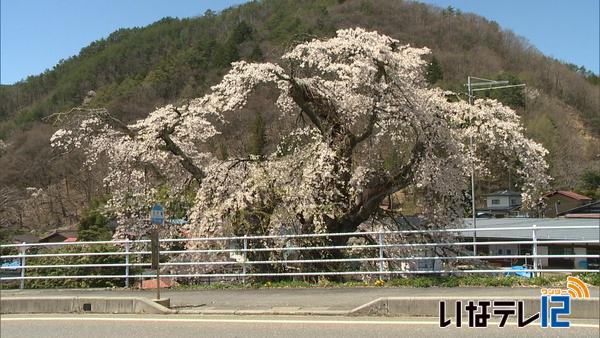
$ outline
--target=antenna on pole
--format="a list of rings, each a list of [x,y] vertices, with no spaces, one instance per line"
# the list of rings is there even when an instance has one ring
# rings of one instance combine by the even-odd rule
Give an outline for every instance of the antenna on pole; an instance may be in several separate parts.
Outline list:
[[[471,76],[467,76],[467,84],[466,84],[468,92],[468,101],[471,106],[473,104],[474,92],[479,91],[499,89],[519,87],[525,87],[525,84],[518,84],[510,85],[508,80],[493,80]],[[471,172],[471,199],[472,209],[473,237],[473,255],[477,256],[477,247],[476,243],[477,237],[476,228],[477,230],[476,221],[475,194],[475,169],[473,165]],[[473,137],[470,135],[469,141],[471,150],[473,150]]]

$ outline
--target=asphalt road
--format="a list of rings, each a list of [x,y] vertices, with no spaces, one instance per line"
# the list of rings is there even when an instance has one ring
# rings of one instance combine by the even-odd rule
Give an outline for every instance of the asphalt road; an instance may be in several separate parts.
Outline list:
[[[599,337],[598,321],[573,321],[571,329],[545,329],[532,325],[525,328],[518,328],[512,325],[503,328],[493,327],[482,329],[454,328],[439,329],[437,320],[418,318],[368,318],[346,317],[297,317],[205,316],[107,315],[3,315],[0,319],[0,337],[43,337],[47,338],[84,337],[88,338],[105,337],[170,337],[326,337],[330,338],[341,337],[429,337],[433,336],[454,337],[474,336],[489,337]]]

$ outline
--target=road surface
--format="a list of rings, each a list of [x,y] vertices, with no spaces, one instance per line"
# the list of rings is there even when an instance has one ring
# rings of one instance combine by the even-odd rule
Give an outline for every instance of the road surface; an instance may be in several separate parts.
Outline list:
[[[88,338],[121,337],[131,338],[138,337],[265,337],[325,337],[329,338],[344,337],[460,337],[469,336],[492,337],[585,337],[598,337],[600,333],[597,320],[584,320],[572,321],[572,327],[567,329],[543,329],[536,325],[521,328],[511,325],[504,328],[492,327],[484,329],[454,328],[439,329],[437,320],[429,318],[390,318],[322,317],[242,316],[132,315],[3,315],[0,319],[1,337],[42,337],[47,338],[84,337]]]

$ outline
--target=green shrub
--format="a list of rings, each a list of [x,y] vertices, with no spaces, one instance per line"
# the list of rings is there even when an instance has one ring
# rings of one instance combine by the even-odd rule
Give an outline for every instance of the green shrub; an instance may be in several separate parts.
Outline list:
[[[26,288],[72,288],[124,286],[125,282],[123,278],[117,279],[83,278],[81,279],[35,279],[26,281]],[[30,266],[35,265],[59,265],[66,264],[70,265],[79,264],[105,264],[124,263],[125,259],[123,255],[101,255],[97,256],[74,256],[52,257],[36,257],[27,259],[26,265]],[[74,268],[35,268],[26,270],[26,276],[66,276],[89,275],[123,275],[125,271],[125,267],[76,267]],[[36,251],[39,253],[46,253],[50,254],[57,253],[106,252],[120,251],[112,245],[70,245],[49,249],[41,249]]]
[[[387,285],[398,287],[430,287],[434,286],[445,287],[501,287],[524,286],[551,286],[559,282],[557,278],[541,277],[535,277],[530,279],[513,276],[493,276],[471,275],[463,276],[449,276],[423,277],[423,276],[411,278],[396,278],[389,281]]]
[[[600,286],[600,273],[596,272],[592,272],[594,273],[582,273],[576,276],[578,277],[584,282],[588,284],[596,286]]]
[[[463,276],[419,276],[404,278],[393,278],[387,281],[378,279],[372,280],[371,282],[363,281],[348,281],[342,282],[325,279],[321,279],[311,282],[307,281],[287,280],[270,281],[260,280],[256,280],[249,284],[236,283],[232,282],[222,282],[210,284],[192,285],[180,285],[179,288],[262,288],[266,287],[271,288],[297,288],[320,287],[410,287],[416,288],[437,287],[516,287],[520,286],[529,287],[564,287],[566,279],[566,275],[561,275],[527,278],[512,276],[461,275]],[[591,273],[587,274],[580,274],[579,277],[587,283],[594,285],[600,285],[600,274],[596,273]]]
[[[83,216],[78,225],[78,240],[83,241],[103,241],[110,240],[112,236],[112,233],[108,226],[108,220],[100,211],[101,205],[102,205],[100,201],[92,201],[90,207]]]

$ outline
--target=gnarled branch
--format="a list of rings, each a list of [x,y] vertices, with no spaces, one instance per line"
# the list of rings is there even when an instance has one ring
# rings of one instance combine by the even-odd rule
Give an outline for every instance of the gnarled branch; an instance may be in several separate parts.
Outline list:
[[[176,156],[180,157],[180,162],[184,169],[190,173],[195,180],[200,184],[206,175],[202,169],[195,165],[190,157],[186,155],[180,147],[176,144],[173,141],[170,137],[170,134],[167,129],[163,129],[158,136],[165,142],[164,148],[171,153]]]

